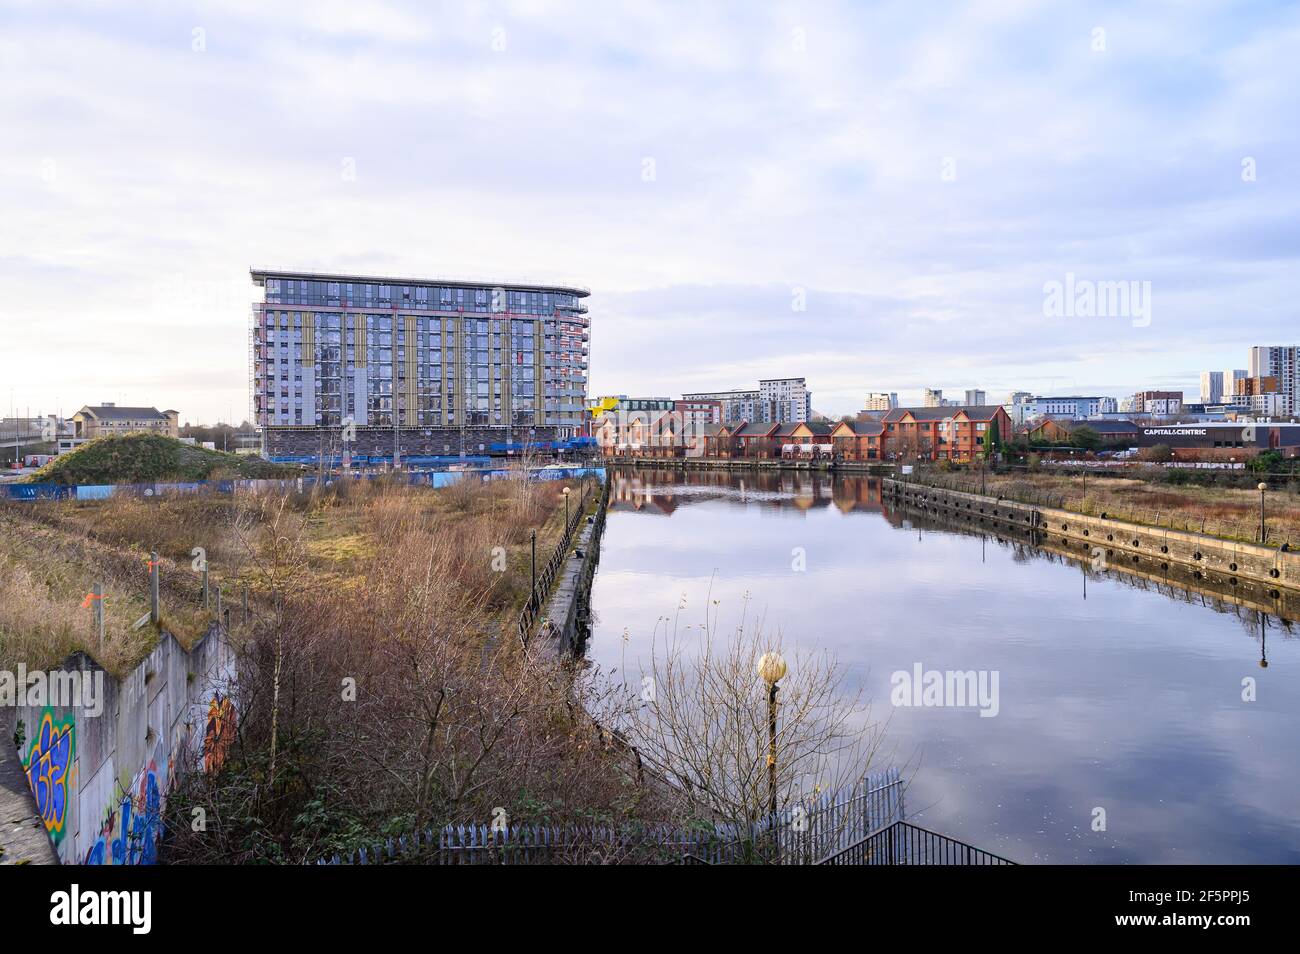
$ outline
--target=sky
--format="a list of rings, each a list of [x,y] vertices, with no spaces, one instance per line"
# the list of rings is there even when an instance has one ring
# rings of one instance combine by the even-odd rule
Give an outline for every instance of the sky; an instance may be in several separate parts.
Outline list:
[[[247,417],[250,267],[576,283],[591,288],[591,393],[654,396],[754,386],[760,377],[806,376],[818,412],[853,413],[873,390],[919,404],[922,388],[1038,393],[1127,395],[1141,389],[1182,389],[1194,400],[1202,369],[1246,368],[1249,345],[1300,343],[1300,7],[1268,4],[1156,3],[664,3],[130,2],[0,2],[0,403],[46,413],[110,401],[178,409],[184,422]]]

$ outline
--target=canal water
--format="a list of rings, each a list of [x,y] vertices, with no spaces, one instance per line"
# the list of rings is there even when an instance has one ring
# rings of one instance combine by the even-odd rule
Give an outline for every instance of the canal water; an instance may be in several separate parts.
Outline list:
[[[1024,863],[1298,863],[1300,854],[1300,632],[1289,621],[1193,591],[1163,586],[1117,571],[1101,572],[1024,543],[948,526],[881,500],[879,481],[872,478],[700,471],[612,471],[611,503],[593,593],[595,624],[587,655],[604,673],[636,684],[648,666],[657,619],[677,614],[702,618],[705,605],[717,600],[718,633],[745,613],[763,615],[789,646],[830,651],[844,669],[847,684],[863,688],[886,738],[878,763],[904,764],[913,776],[906,800],[912,821]],[[914,673],[980,671],[997,676],[996,708],[891,705],[897,672]]]

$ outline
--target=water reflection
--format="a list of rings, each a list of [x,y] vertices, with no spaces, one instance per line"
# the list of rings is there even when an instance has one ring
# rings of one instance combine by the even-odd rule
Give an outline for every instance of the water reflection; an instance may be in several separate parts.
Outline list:
[[[715,599],[734,618],[745,601],[796,644],[830,649],[876,702],[876,717],[890,717],[889,739],[901,757],[919,751],[921,762],[908,800],[934,827],[1019,860],[1065,862],[1300,862],[1300,763],[1292,737],[1300,712],[1295,673],[1300,656],[1294,597],[1216,579],[1195,579],[1175,565],[1143,564],[1099,572],[1061,541],[941,523],[928,514],[892,506],[876,479],[791,472],[637,470],[614,473],[609,518],[593,598],[598,622],[588,653],[603,668],[638,672],[657,619],[684,600],[688,617]],[[890,707],[890,674],[919,664],[938,670],[998,670],[1002,703],[997,718],[981,718],[972,710]],[[1106,809],[1107,831],[1091,830],[1096,807]],[[791,553],[803,551],[802,570]]]

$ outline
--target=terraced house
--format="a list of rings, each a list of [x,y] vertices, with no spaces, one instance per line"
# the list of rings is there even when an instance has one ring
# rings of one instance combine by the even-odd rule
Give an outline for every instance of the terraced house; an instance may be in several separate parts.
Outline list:
[[[969,460],[985,455],[992,446],[1007,441],[1012,433],[1012,422],[1002,405],[972,405],[964,406],[896,408],[883,417],[885,450],[888,459]]]

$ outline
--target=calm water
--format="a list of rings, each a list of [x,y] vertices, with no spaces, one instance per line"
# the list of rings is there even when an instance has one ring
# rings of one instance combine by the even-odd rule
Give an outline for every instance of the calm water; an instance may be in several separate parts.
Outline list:
[[[738,618],[744,599],[793,645],[829,649],[873,702],[873,719],[889,719],[887,746],[916,765],[907,808],[917,822],[1025,863],[1300,862],[1300,641],[1279,618],[1215,609],[1211,600],[1181,599],[1102,573],[1086,578],[1082,567],[1016,543],[955,530],[882,507],[877,482],[867,478],[642,471],[613,474],[612,500],[593,597],[597,620],[588,655],[606,671],[625,666],[630,677],[649,656],[654,622],[686,602],[684,616],[697,620],[708,597],[720,601],[719,631]],[[927,670],[997,670],[1000,710],[992,719],[973,709],[891,706],[891,674],[919,663]],[[1242,680],[1257,679],[1257,701],[1242,701]],[[801,546],[807,555],[804,572],[792,570],[792,551]],[[1091,830],[1095,807],[1106,809],[1106,832]]]

